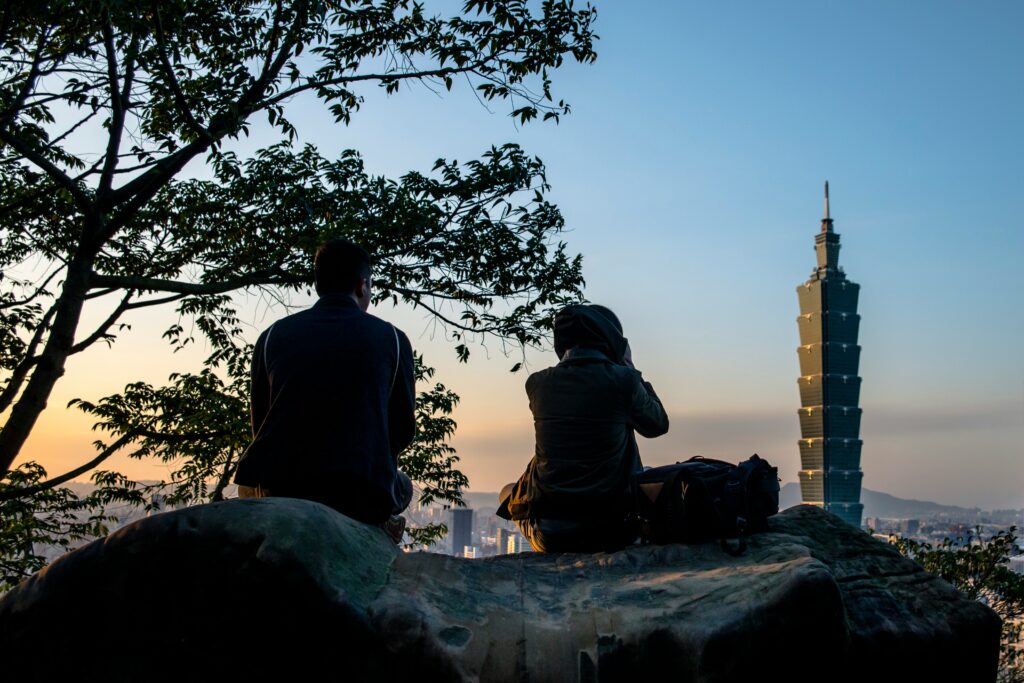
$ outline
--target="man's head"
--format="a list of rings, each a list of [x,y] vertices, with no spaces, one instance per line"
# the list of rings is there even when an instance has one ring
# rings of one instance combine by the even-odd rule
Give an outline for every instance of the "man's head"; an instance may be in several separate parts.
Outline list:
[[[321,296],[334,293],[351,295],[364,312],[369,307],[371,283],[370,274],[370,256],[365,250],[348,240],[339,238],[327,241],[317,249],[314,261],[314,272],[317,293]]]

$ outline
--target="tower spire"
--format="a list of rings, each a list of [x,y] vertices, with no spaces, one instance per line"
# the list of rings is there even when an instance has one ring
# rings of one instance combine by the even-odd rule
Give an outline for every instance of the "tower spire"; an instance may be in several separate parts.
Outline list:
[[[821,233],[832,233],[832,226],[833,222],[830,215],[829,194],[829,184],[826,179],[824,187],[824,215],[822,219],[821,228]]]

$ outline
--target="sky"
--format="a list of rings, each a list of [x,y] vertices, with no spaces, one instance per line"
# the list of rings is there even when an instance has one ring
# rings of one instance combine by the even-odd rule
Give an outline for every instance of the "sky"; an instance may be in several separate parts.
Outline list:
[[[830,180],[832,215],[843,246],[840,260],[849,278],[860,284],[864,487],[906,497],[983,508],[1024,508],[1024,277],[1020,206],[1024,179],[1024,49],[1019,38],[1024,3],[1006,2],[598,2],[598,60],[591,65],[568,64],[554,74],[555,94],[574,109],[561,123],[516,125],[503,104],[481,105],[465,86],[443,97],[421,86],[389,97],[372,89],[349,127],[337,126],[313,100],[298,98],[288,106],[302,143],[314,143],[328,156],[350,147],[361,151],[369,171],[396,177],[410,170],[428,171],[438,157],[467,161],[496,145],[514,141],[546,161],[553,200],[565,214],[569,249],[583,255],[588,299],[611,307],[622,319],[638,369],[653,383],[671,418],[669,434],[639,443],[645,464],[664,464],[699,454],[737,461],[757,452],[779,467],[783,482],[795,481],[799,470],[797,288],[814,267],[813,237],[820,227],[823,181]],[[523,387],[527,374],[557,362],[551,349],[528,353],[525,371],[509,373],[513,362],[494,342],[474,349],[469,364],[459,364],[444,332],[418,312],[383,305],[370,311],[404,328],[444,383],[461,395],[455,444],[473,491],[494,491],[518,476],[533,453],[532,423]],[[89,419],[63,408],[71,397],[98,398],[138,379],[160,382],[176,369],[194,368],[202,350],[172,356],[158,338],[174,314],[145,310],[112,349],[75,356],[21,459],[37,459],[54,473],[76,466],[91,453]],[[242,307],[253,336],[287,311],[254,295]],[[166,476],[161,465],[116,462],[134,477]],[[273,142],[258,125],[245,147]],[[101,306],[86,312],[87,321],[103,318]]]

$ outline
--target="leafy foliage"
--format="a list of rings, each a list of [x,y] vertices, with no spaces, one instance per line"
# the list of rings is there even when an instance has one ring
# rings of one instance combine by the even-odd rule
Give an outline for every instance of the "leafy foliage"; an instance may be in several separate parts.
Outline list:
[[[565,0],[468,0],[454,16],[431,15],[422,4],[408,0],[157,0],[65,0],[0,5],[0,416],[0,473],[7,473],[7,501],[18,497],[48,520],[47,538],[90,531],[71,525],[87,504],[125,503],[144,506],[166,483],[169,502],[181,504],[220,498],[247,441],[247,367],[251,350],[240,331],[235,293],[257,290],[276,299],[310,286],[312,250],[327,238],[345,236],[373,252],[376,301],[404,302],[427,312],[448,329],[457,357],[467,360],[472,343],[492,339],[514,348],[541,342],[555,309],[582,296],[581,263],[557,238],[564,220],[548,199],[544,165],[514,145],[495,146],[469,163],[439,159],[432,169],[392,179],[368,174],[354,149],[327,160],[313,145],[300,146],[288,113],[291,102],[325,107],[342,126],[358,112],[368,87],[390,94],[415,82],[440,91],[468,85],[484,103],[504,104],[517,122],[559,119],[570,107],[554,96],[550,75],[566,59],[594,61],[594,10]],[[164,336],[173,349],[204,340],[211,352],[199,371],[174,373],[165,387],[132,382],[121,394],[72,402],[97,418],[96,457],[73,470],[45,480],[41,469],[11,470],[71,356],[110,343],[129,328],[124,317],[139,308],[174,305],[179,319]],[[455,427],[449,416],[457,397],[438,383],[418,398],[419,438],[402,459],[427,499],[457,504],[465,481],[447,441]],[[132,457],[158,459],[174,467],[170,481],[146,486],[109,470],[92,473],[99,492],[87,502],[68,497],[60,485],[94,470],[122,448]],[[229,146],[266,120],[268,144],[242,159]],[[108,315],[94,329],[81,329],[83,310],[104,305]],[[440,528],[414,532],[417,540],[434,538]],[[433,371],[419,364],[420,379],[428,384]]]
[[[1018,683],[1024,680],[1024,657],[1020,648],[1024,631],[1024,577],[1009,568],[1009,558],[1017,552],[1016,526],[999,532],[985,539],[979,526],[972,534],[954,539],[946,538],[936,546],[902,537],[895,538],[893,542],[901,553],[917,561],[926,570],[943,578],[968,596],[989,606],[999,615],[1003,622],[1002,631],[999,682],[1004,683]]]
[[[413,442],[399,457],[399,467],[420,485],[419,503],[425,505],[438,501],[448,505],[463,505],[461,492],[469,480],[456,467],[459,460],[454,448],[447,442],[454,433],[457,425],[450,416],[459,400],[458,396],[439,383],[434,383],[433,387],[419,393],[416,400],[416,412],[417,432]],[[411,546],[429,544],[446,536],[448,526],[442,524],[429,524],[421,528],[407,528]],[[435,373],[434,369],[424,365],[421,354],[415,356],[415,375],[418,383],[431,381]]]
[[[107,516],[94,511],[95,501],[80,498],[68,488],[51,488],[43,489],[30,496],[14,495],[38,485],[46,476],[45,469],[31,461],[9,472],[0,484],[0,594],[47,564],[48,558],[41,552],[46,547],[67,549],[75,543],[106,533]]]

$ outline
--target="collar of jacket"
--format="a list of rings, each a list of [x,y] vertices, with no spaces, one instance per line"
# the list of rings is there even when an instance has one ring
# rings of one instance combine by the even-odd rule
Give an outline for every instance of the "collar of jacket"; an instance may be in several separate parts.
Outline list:
[[[591,362],[599,362],[612,363],[612,360],[605,354],[600,351],[593,349],[581,347],[573,347],[565,352],[558,365],[569,364],[579,364]]]
[[[320,296],[319,300],[314,304],[313,308],[335,307],[346,308],[359,308],[357,303],[350,294],[338,293],[327,293]]]

